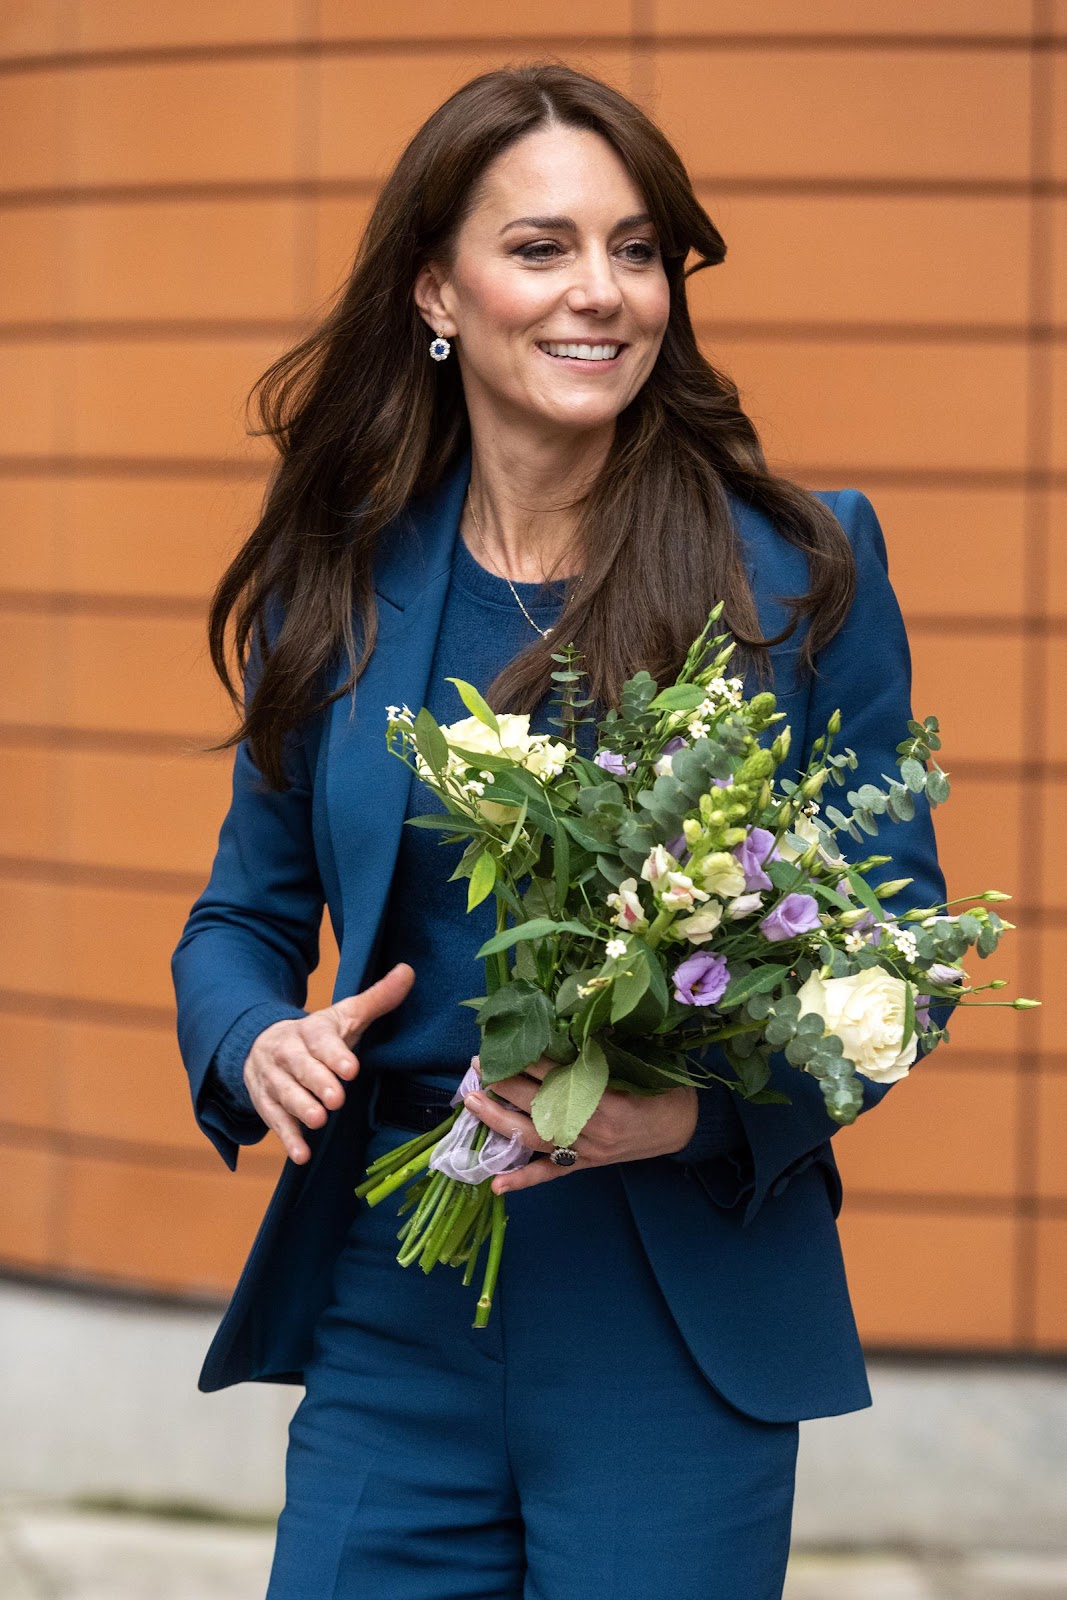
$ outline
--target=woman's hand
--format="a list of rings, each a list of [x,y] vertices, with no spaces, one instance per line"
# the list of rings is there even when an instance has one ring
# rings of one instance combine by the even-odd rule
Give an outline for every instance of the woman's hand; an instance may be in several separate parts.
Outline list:
[[[272,1024],[257,1036],[243,1066],[243,1079],[259,1115],[278,1136],[292,1162],[302,1164],[310,1160],[310,1148],[300,1133],[300,1122],[309,1128],[322,1127],[329,1113],[344,1104],[345,1092],[338,1079],[355,1079],[360,1061],[349,1047],[358,1040],[371,1021],[398,1005],[406,996],[414,979],[414,970],[408,963],[398,963],[383,977],[358,994],[296,1020],[285,1020]]]
[[[503,1174],[491,1180],[494,1193],[502,1193],[531,1186],[588,1167],[665,1155],[681,1149],[693,1135],[697,1119],[697,1089],[683,1085],[652,1096],[639,1096],[609,1088],[573,1144],[579,1159],[566,1168],[545,1160],[533,1160],[516,1172]],[[549,1154],[555,1146],[539,1138],[529,1109],[542,1080],[556,1063],[544,1055],[518,1075],[497,1082],[490,1087],[511,1104],[503,1106],[483,1092],[466,1095],[464,1105],[490,1127],[506,1135],[518,1132],[527,1148]]]

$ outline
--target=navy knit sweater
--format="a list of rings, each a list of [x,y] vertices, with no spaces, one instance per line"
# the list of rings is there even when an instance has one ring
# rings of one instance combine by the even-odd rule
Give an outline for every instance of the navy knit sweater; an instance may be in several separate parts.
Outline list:
[[[411,1072],[421,1080],[454,1090],[479,1046],[474,1010],[459,1003],[484,992],[484,966],[473,953],[495,930],[495,899],[491,896],[471,913],[466,912],[466,880],[448,881],[461,849],[436,831],[404,825],[375,970],[366,976],[367,985],[402,960],[413,965],[416,980],[403,1003],[368,1026],[356,1048],[363,1069]],[[484,692],[493,677],[536,637],[505,580],[481,565],[457,535],[452,574],[430,676],[427,705],[440,724],[452,722],[469,715],[448,676],[462,677]],[[697,1126],[690,1142],[670,1158],[689,1163],[743,1150],[748,1145],[732,1092],[714,1084],[699,1091]],[[242,1078],[247,1041],[235,1033],[224,1038],[211,1065],[212,1092],[233,1116],[259,1121]],[[556,622],[565,589],[563,580],[551,584],[515,583],[524,605],[542,629]],[[412,774],[406,817],[445,810],[438,798]],[[530,731],[559,735],[546,718],[555,710],[547,694],[531,715]]]

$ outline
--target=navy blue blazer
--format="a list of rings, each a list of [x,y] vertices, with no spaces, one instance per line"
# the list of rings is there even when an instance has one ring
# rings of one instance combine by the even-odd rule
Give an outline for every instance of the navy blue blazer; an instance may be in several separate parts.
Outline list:
[[[172,960],[179,1040],[198,1124],[232,1170],[241,1145],[264,1137],[266,1124],[228,1115],[214,1099],[208,1069],[223,1039],[243,1056],[260,1030],[280,1018],[302,1016],[325,902],[341,953],[334,997],[351,996],[369,983],[405,810],[410,771],[385,748],[385,705],[424,703],[470,466],[468,448],[433,491],[413,502],[383,537],[375,570],[380,635],[353,697],[344,697],[306,725],[289,749],[290,790],[267,793],[243,743],[235,753],[232,794],[209,881],[192,908]],[[772,1083],[790,1095],[791,1105],[737,1103],[752,1154],[745,1166],[726,1158],[690,1165],[662,1157],[622,1163],[619,1171],[636,1226],[681,1334],[708,1379],[734,1406],[758,1420],[785,1421],[850,1412],[872,1403],[836,1229],[843,1194],[831,1141],[840,1129],[825,1112],[818,1082],[775,1056]],[[368,1135],[368,1081],[360,1074],[322,1128],[302,1130],[313,1154],[305,1165],[286,1161],[229,1305],[206,1355],[198,1388],[210,1392],[244,1380],[301,1383],[316,1320],[330,1293],[333,1265],[358,1204],[354,1197]],[[844,719],[839,745],[857,751],[856,785],[895,773],[895,750],[910,715],[910,646],[889,577],[885,541],[870,501],[856,489],[820,492],[853,543],[858,565],[856,598],[843,627],[819,654],[819,677],[803,680],[794,670],[806,623],[772,652],[775,693],[793,731],[793,753],[799,763],[836,706]],[[759,513],[731,498],[764,633],[776,634],[787,618],[778,597],[807,590],[807,560]],[[919,796],[912,821],[882,827],[894,874],[914,881],[892,904],[898,911],[945,899],[929,807]],[[889,1088],[863,1079],[865,1113]]]

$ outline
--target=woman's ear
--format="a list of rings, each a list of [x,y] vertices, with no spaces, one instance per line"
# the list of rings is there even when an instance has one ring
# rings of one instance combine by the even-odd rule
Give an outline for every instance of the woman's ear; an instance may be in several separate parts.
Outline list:
[[[447,310],[436,267],[432,263],[422,266],[416,278],[413,292],[416,305],[431,331],[450,339],[455,335],[456,329]]]

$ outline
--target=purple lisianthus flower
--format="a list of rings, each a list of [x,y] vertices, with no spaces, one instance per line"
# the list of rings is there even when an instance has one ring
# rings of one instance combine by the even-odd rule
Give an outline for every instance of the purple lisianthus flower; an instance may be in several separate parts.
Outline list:
[[[681,866],[690,853],[684,832],[666,843],[666,849]]]
[[[729,970],[724,956],[699,950],[681,962],[673,973],[674,997],[678,1002],[688,1005],[704,1006],[716,1004],[725,991],[730,979]]]
[[[916,1022],[921,1031],[927,1031],[930,1026],[929,1006],[932,998],[925,994],[916,994],[914,1007]]]
[[[818,929],[820,925],[817,901],[812,896],[797,892],[788,894],[760,921],[759,926],[766,939],[773,942],[784,941]]]
[[[965,976],[963,969],[938,962],[933,962],[928,970],[927,975],[934,984],[945,985],[960,984],[964,982]]]
[[[626,776],[634,770],[634,763],[626,763],[621,754],[607,750],[597,752],[593,759],[594,763],[616,776]]]
[[[745,890],[750,893],[759,890],[769,890],[774,886],[761,865],[765,860],[781,860],[781,853],[774,844],[774,834],[769,830],[759,827],[752,827],[742,842],[733,848],[732,853],[741,866],[745,874]]]

